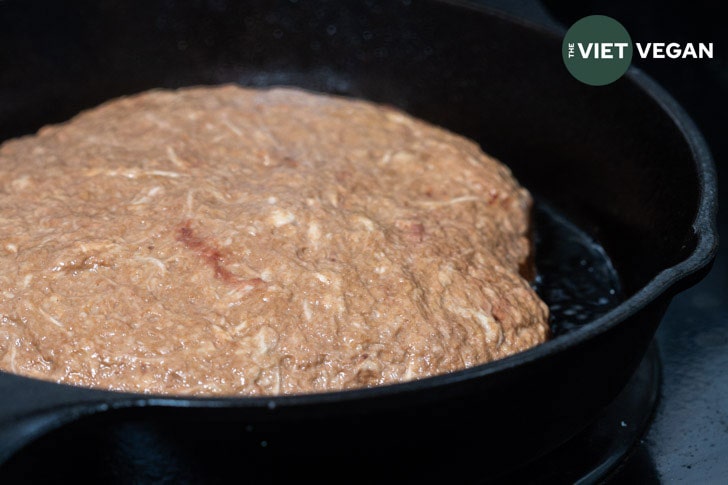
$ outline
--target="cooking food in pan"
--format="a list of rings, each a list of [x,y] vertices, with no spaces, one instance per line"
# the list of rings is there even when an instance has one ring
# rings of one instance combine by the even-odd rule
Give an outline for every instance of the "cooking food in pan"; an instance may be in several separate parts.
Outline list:
[[[466,139],[382,105],[289,89],[256,90],[231,85],[152,91],[108,102],[63,124],[44,127],[38,134],[9,141],[1,147],[2,181],[0,224],[3,242],[0,260],[0,365],[5,371],[79,385],[149,393],[237,395],[274,395],[368,387],[441,374],[504,357],[544,342],[548,334],[548,309],[529,285],[534,275],[531,234],[531,198],[506,167]]]

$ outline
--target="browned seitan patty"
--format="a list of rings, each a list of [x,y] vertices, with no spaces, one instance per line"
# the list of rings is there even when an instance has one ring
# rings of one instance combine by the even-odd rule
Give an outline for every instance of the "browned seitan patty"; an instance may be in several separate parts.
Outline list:
[[[366,102],[287,89],[257,90],[230,86],[151,91],[109,102],[62,124],[44,127],[35,135],[7,141],[0,150],[0,368],[9,372],[76,385],[149,393],[216,395],[269,395],[338,390],[398,382],[449,372],[504,357],[544,342],[548,334],[548,310],[519,272],[528,273],[531,198],[505,166],[483,153],[475,143],[390,108]]]

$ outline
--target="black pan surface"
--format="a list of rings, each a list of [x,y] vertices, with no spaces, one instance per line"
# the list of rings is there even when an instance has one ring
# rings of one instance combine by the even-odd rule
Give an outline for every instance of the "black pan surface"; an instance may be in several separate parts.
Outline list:
[[[394,462],[400,478],[471,476],[474,469],[491,478],[550,450],[586,425],[607,402],[617,394],[640,361],[671,297],[703,276],[715,252],[715,174],[709,152],[691,121],[665,92],[635,68],[615,84],[595,89],[572,80],[560,62],[560,36],[479,8],[448,2],[363,2],[253,1],[235,4],[220,0],[204,2],[75,2],[71,6],[45,2],[6,1],[0,4],[0,96],[0,139],[32,132],[44,124],[66,120],[78,111],[114,97],[150,88],[231,82],[255,86],[285,84],[384,102],[470,137],[509,165],[521,182],[552,209],[539,225],[541,234],[548,234],[548,222],[565,218],[607,253],[605,277],[588,281],[605,283],[597,298],[607,298],[603,310],[592,313],[591,285],[569,277],[571,292],[584,300],[572,316],[555,310],[557,336],[546,344],[506,359],[451,374],[393,386],[338,393],[268,398],[190,399],[124,394],[76,388],[0,373],[0,462],[38,435],[79,418],[114,424],[142,423],[172,443],[181,432],[205,440],[225,440],[241,467],[279,478],[307,476],[327,479],[333,458],[354,468],[360,477],[379,477]],[[403,463],[401,449],[414,447],[419,451],[417,463]],[[542,286],[553,280],[554,270],[542,271]],[[616,273],[622,289],[605,284]],[[540,246],[562,244],[552,238]]]

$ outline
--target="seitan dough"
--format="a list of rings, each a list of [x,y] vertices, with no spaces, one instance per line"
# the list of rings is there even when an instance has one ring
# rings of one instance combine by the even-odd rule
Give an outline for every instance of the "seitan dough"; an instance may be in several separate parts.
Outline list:
[[[136,392],[190,395],[270,395],[330,391],[387,384],[450,372],[504,357],[544,342],[548,335],[548,309],[528,284],[532,276],[531,199],[505,166],[487,155],[473,142],[383,105],[291,89],[250,89],[228,85],[151,91],[107,102],[62,124],[46,126],[35,135],[7,141],[0,148],[0,368],[9,372],[70,384]]]

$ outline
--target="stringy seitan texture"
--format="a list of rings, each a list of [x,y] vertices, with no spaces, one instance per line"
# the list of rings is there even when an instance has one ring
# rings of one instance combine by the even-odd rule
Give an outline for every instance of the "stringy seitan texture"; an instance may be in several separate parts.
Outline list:
[[[547,308],[531,288],[530,197],[502,164],[483,153],[475,143],[391,108],[360,101],[287,89],[258,90],[229,85],[153,91],[114,100],[58,125],[44,127],[35,135],[7,141],[0,148],[0,366],[9,372],[76,385],[149,393],[213,395],[268,395],[328,391],[393,383],[444,373],[505,357],[543,342],[548,337]]]

